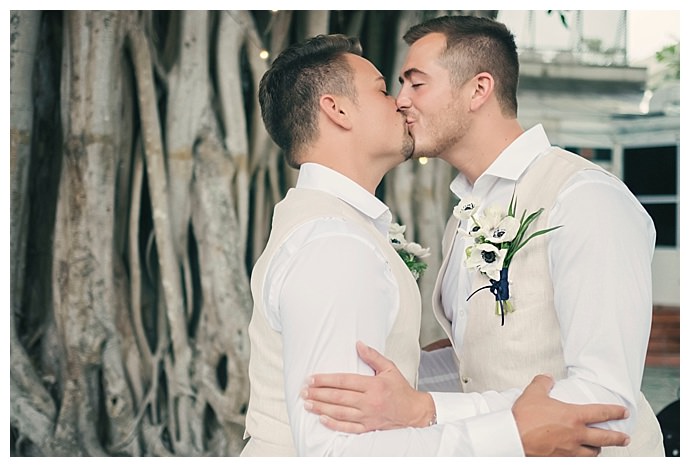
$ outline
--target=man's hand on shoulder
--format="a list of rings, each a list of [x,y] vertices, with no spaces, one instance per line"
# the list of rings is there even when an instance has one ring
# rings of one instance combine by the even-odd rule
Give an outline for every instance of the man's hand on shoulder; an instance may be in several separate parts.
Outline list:
[[[375,430],[383,430],[407,427],[427,427],[435,418],[435,407],[432,397],[427,393],[417,391],[410,386],[394,364],[374,349],[358,341],[357,350],[360,358],[375,370],[375,376],[367,376],[355,374],[319,374],[313,376],[309,385],[304,389],[302,396],[305,401],[305,409],[320,416],[323,424],[333,430],[351,433],[362,433]]]
[[[591,424],[626,418],[628,414],[627,409],[621,406],[605,404],[588,404],[580,405],[564,403],[552,398],[548,395],[554,383],[552,378],[544,375],[537,375],[516,401],[512,409],[526,456],[597,456],[604,446],[626,446],[629,442],[629,436],[624,433],[590,427]]]

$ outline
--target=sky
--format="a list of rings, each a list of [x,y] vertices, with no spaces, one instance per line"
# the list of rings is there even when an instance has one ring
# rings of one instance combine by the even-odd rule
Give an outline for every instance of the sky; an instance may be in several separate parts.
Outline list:
[[[578,16],[575,10],[555,10],[561,12],[569,26],[564,27],[557,13],[549,14],[547,9],[501,9],[498,15],[498,20],[505,23],[514,34],[519,48],[535,47],[539,50],[570,50],[575,47],[579,29],[585,39],[600,39],[602,49],[622,47],[627,41],[628,63],[635,65],[648,59],[665,46],[677,42],[680,37],[680,10],[628,10],[627,15],[623,16],[623,10],[599,10],[589,9],[581,12],[582,23],[578,28]],[[622,33],[624,23],[626,35]],[[622,22],[625,17],[627,23]]]
[[[628,55],[631,62],[647,58],[666,45],[676,42],[680,39],[680,11],[652,11],[630,10],[628,18]]]

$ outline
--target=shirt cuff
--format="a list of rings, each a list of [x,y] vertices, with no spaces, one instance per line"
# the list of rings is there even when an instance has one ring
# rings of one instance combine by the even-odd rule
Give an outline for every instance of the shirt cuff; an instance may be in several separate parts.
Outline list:
[[[471,444],[474,448],[474,455],[480,457],[524,457],[524,451],[515,420],[511,410],[504,410],[471,418],[466,420],[466,425]]]
[[[484,412],[476,404],[473,397],[469,394],[442,392],[429,392],[435,404],[437,419],[437,423],[441,424],[450,423],[459,420],[479,415]]]

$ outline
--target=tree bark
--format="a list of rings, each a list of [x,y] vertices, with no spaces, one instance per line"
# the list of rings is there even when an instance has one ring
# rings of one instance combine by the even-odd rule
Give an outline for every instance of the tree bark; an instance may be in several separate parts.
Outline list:
[[[56,408],[22,343],[17,331],[17,317],[21,317],[24,281],[29,209],[29,191],[28,178],[31,159],[31,143],[34,108],[31,85],[33,81],[41,12],[11,11],[10,18],[11,33],[10,38],[10,167],[11,189],[10,248],[10,397],[10,422],[41,451],[48,451],[50,446]]]
[[[121,84],[118,78],[121,74],[119,55],[122,39],[119,15],[107,12],[71,12],[66,15],[62,102],[65,146],[63,171],[60,183],[55,236],[53,278],[55,322],[64,347],[62,400],[54,438],[53,451],[59,455],[106,455],[103,446],[105,439],[104,426],[98,424],[100,410],[104,407],[109,416],[108,430],[115,441],[122,434],[116,429],[122,426],[121,422],[132,418],[132,401],[124,382],[120,343],[116,332],[113,291],[114,281],[113,273],[115,176],[118,159],[119,134],[116,122],[120,119]]]
[[[141,28],[131,27],[129,33],[136,77],[148,185],[151,201],[158,259],[160,267],[161,305],[165,313],[172,351],[166,370],[169,407],[174,408],[168,413],[168,432],[173,452],[180,449],[184,454],[192,445],[190,429],[187,423],[177,423],[191,412],[191,404],[190,367],[192,363],[192,355],[187,333],[187,320],[183,305],[182,283],[172,230],[168,192],[168,180],[164,157],[159,115],[157,108],[152,66],[152,59],[148,41]]]
[[[237,23],[230,14],[224,13],[220,15],[216,57],[218,90],[222,127],[225,135],[224,142],[229,154],[233,161],[231,166],[233,170],[228,176],[236,188],[233,197],[236,201],[236,210],[238,214],[239,232],[240,236],[238,245],[241,251],[246,251],[249,226],[249,203],[250,191],[249,182],[250,176],[249,169],[249,145],[247,129],[247,117],[243,103],[242,74],[240,58],[243,46],[247,35],[246,28]]]

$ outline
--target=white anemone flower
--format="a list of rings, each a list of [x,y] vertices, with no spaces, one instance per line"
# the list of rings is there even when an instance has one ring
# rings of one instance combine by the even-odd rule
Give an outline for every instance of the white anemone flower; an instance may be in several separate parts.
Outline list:
[[[395,222],[391,222],[389,228],[389,234],[392,235],[403,235],[406,229],[406,225],[401,225]]]
[[[481,242],[486,235],[486,233],[483,228],[479,225],[475,224],[473,224],[467,233],[467,236],[474,238],[475,242]]]
[[[521,223],[513,216],[506,216],[495,226],[489,229],[486,236],[487,240],[493,243],[502,243],[511,241],[515,238]]]
[[[476,223],[468,230],[471,237],[475,238],[475,241],[482,242],[490,236],[492,231],[506,215],[506,213],[496,206],[489,206],[477,214],[476,219]]]
[[[495,205],[491,205],[484,209],[479,215],[479,221],[482,226],[487,231],[491,228],[497,226],[507,215],[506,211]]]
[[[430,255],[430,248],[424,248],[419,244],[415,242],[409,242],[404,245],[403,249],[413,255],[419,258],[424,258]]]
[[[402,249],[407,243],[404,236],[404,233],[407,227],[394,222],[390,224],[389,229],[388,236],[393,246],[397,250]]]
[[[471,197],[467,197],[460,200],[454,208],[453,211],[453,215],[457,218],[461,220],[465,220],[470,218],[474,214],[478,208],[479,204],[475,198]]]
[[[477,268],[480,272],[484,273],[490,278],[494,280],[499,280],[502,267],[507,250],[503,249],[498,249],[495,245],[488,243],[480,243],[473,246],[471,252],[465,261],[467,268]]]

